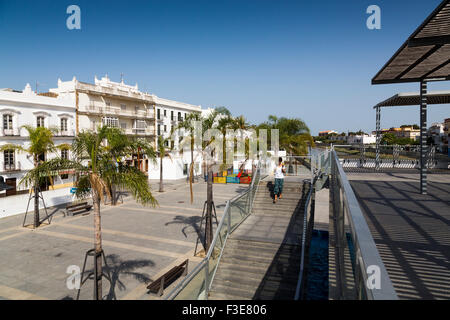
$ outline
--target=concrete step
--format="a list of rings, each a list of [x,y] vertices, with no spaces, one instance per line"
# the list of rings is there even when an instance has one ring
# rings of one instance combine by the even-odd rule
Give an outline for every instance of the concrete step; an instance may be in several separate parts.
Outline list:
[[[293,282],[297,282],[299,274],[295,272],[284,270],[286,272],[271,273],[264,272],[258,273],[250,272],[246,272],[242,270],[228,269],[223,268],[220,273],[217,273],[214,279],[219,281],[240,282],[250,285],[259,286],[262,281],[264,280],[268,282],[276,282],[285,284],[289,284]]]
[[[266,250],[278,250],[280,246],[280,244],[276,243],[277,244],[265,242],[257,242],[255,241],[251,242],[238,240],[230,239],[227,243],[227,248],[252,248]]]
[[[302,207],[296,210],[293,209],[291,210],[280,208],[253,208],[251,213],[258,215],[262,215],[266,214],[267,215],[271,215],[275,216],[280,215],[290,217],[294,215],[295,214],[299,214],[299,213],[303,214],[304,211]]]
[[[227,294],[216,292],[210,292],[209,297],[208,295],[208,300],[248,300],[248,298],[242,297],[235,295]]]
[[[270,300],[277,299],[284,299],[288,300],[293,298],[295,294],[295,289],[296,283],[291,285],[282,287],[274,285],[268,284],[263,286],[262,290],[258,290],[258,288],[253,288],[245,285],[233,283],[226,284],[220,283],[214,283],[211,289],[210,296],[214,297],[215,294],[224,295],[235,297],[240,297],[244,299]]]
[[[259,265],[255,265],[243,264],[237,265],[233,263],[224,262],[220,264],[215,279],[222,279],[226,278],[230,276],[234,276],[241,275],[243,278],[262,279],[266,274],[269,279],[276,279],[298,277],[298,272],[300,264],[300,260],[292,260],[290,265],[281,264],[273,263],[269,266],[263,267]],[[292,266],[296,266],[293,270]]]
[[[296,204],[300,201],[302,200],[300,195],[299,195],[294,198],[286,198],[284,194],[283,197],[276,203],[282,203],[286,205],[292,205]],[[272,203],[274,197],[268,194],[267,194],[263,196],[258,196],[253,199],[254,203],[254,204],[259,203]]]
[[[292,212],[296,209],[301,208],[302,204],[297,202],[290,204],[285,203],[283,198],[283,200],[279,200],[275,203],[274,204],[272,200],[270,201],[258,202],[253,204],[253,209],[268,209],[285,210],[289,210]]]
[[[288,260],[291,258],[295,258],[296,255],[299,255],[299,252],[295,252],[281,249],[268,250],[264,250],[248,247],[244,249],[238,248],[230,248],[230,250],[225,250],[228,252],[224,252],[223,257],[224,259],[229,257],[230,258],[238,257],[244,255],[249,259],[257,260],[259,258],[266,260],[266,259],[272,261],[275,259],[280,260],[284,260],[284,259]]]
[[[239,297],[244,300],[252,300],[255,294],[255,290],[252,288],[247,288],[243,287],[239,288],[234,286],[225,285],[221,283],[217,282],[213,282],[210,292],[210,297],[214,297],[215,294],[224,295],[235,297]]]
[[[256,256],[247,254],[247,252],[244,252],[225,250],[221,259],[221,261],[236,265],[237,266],[240,264],[252,263],[257,264],[261,266],[270,264],[273,260],[274,256],[262,255]]]
[[[292,273],[284,277],[270,277],[272,276],[266,277],[264,273],[258,278],[251,278],[246,275],[242,276],[241,274],[237,273],[234,275],[228,275],[226,276],[222,273],[214,279],[220,281],[221,284],[231,287],[244,288],[248,290],[256,290],[260,287],[270,288],[289,287],[297,284],[298,278],[298,274]]]
[[[296,263],[300,264],[300,257],[291,256],[287,255],[283,256],[275,255],[273,257],[261,256],[257,256],[259,257],[253,256],[245,255],[245,253],[241,254],[225,253],[221,260],[226,263],[236,266],[236,269],[240,265],[249,264],[253,264],[260,268],[267,268],[272,265],[281,266],[281,267],[285,264],[289,264]]]

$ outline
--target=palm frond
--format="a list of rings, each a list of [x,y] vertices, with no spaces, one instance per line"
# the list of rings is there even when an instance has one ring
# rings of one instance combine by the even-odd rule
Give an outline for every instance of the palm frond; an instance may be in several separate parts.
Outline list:
[[[25,148],[24,147],[20,145],[10,144],[7,144],[0,146],[0,151],[11,150],[17,151],[19,152],[30,153],[29,149]]]
[[[157,201],[152,195],[150,187],[148,183],[148,177],[142,172],[135,167],[127,166],[122,166],[117,174],[117,178],[116,182],[119,187],[126,188],[131,192],[136,201],[144,205],[148,205],[149,203],[153,207],[157,205]]]

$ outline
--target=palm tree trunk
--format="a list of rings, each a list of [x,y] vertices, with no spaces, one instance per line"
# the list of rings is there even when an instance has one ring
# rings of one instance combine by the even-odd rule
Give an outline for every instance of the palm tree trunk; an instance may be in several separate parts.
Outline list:
[[[193,201],[193,184],[192,186],[193,182],[193,163],[191,163],[190,170],[190,174],[189,172],[190,177],[189,181],[190,187],[190,202],[192,205]]]
[[[111,201],[111,205],[115,206],[117,202],[116,199],[116,188],[114,184],[111,184],[110,189]]]
[[[191,164],[189,172],[190,193],[190,199],[191,205],[193,202],[193,186],[192,186],[194,178],[194,163],[193,152],[194,146],[192,141],[191,143]],[[193,141],[193,138],[192,139]]]
[[[38,181],[35,182],[34,191],[34,228],[38,228],[40,223],[39,208],[39,185]]]
[[[207,211],[206,215],[205,232],[206,233],[205,240],[205,254],[207,253],[209,249],[213,239],[213,230],[212,217],[213,195],[213,177],[212,166],[208,164],[208,169],[207,192]]]
[[[163,192],[163,159],[161,156],[160,161],[160,179],[159,192]]]
[[[102,255],[101,257],[102,249],[101,224],[100,207],[100,196],[94,191],[93,195],[94,215],[94,220],[95,252],[94,265],[96,272],[97,277],[94,279],[95,283],[95,296],[98,300],[102,300]]]
[[[193,182],[193,170],[194,162],[194,158],[193,151],[194,147],[191,143],[191,160],[192,172],[190,172],[190,173],[192,179],[191,179]]]

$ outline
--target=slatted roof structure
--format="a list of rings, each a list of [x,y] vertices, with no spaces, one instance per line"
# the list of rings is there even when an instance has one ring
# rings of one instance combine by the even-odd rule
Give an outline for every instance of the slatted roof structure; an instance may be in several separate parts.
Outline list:
[[[383,67],[372,80],[372,84],[380,84],[410,82],[418,82],[431,79],[450,80],[450,0],[444,0],[431,14],[415,31],[393,56]]]
[[[420,94],[399,94],[388,99],[375,107],[376,111],[377,144],[376,151],[376,167],[379,171],[380,157],[379,159],[381,107],[391,104],[391,106],[420,104],[420,193],[427,194],[427,169],[426,158],[428,153],[427,136],[427,104],[448,103],[448,94],[435,95],[427,93],[427,83],[431,81],[441,81],[450,80],[450,0],[444,0],[413,33],[400,48],[375,76],[372,80],[372,84],[385,84],[411,82],[420,82]]]
[[[407,93],[399,93],[377,104],[372,108],[385,107],[408,106],[412,106],[412,105],[416,106],[420,105],[421,101],[421,97],[419,92],[409,92]],[[427,98],[427,104],[450,104],[450,91],[435,91],[433,92],[429,92],[425,95]]]

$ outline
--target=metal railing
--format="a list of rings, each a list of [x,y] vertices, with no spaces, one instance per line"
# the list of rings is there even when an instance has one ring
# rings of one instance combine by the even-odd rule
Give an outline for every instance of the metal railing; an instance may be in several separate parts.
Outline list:
[[[304,181],[303,188],[307,185],[309,186],[308,194],[305,200],[304,208],[303,229],[301,241],[300,264],[300,269],[294,300],[304,299],[306,296],[306,284],[309,259],[309,249],[314,227],[315,197],[316,191],[320,191],[323,187],[329,176],[331,168],[331,163],[330,150],[328,149],[311,149],[309,158],[310,162],[311,181]]]
[[[4,172],[21,171],[21,163],[19,162],[15,163],[3,163],[3,170]]]
[[[251,184],[245,192],[226,202],[226,206],[224,212],[216,229],[211,245],[205,258],[171,291],[165,299],[170,300],[178,299],[185,300],[207,300],[209,292],[226,243],[229,236],[250,214],[253,206],[253,202],[261,177],[261,172],[264,172],[259,164]]]
[[[329,221],[333,225],[336,253],[336,274],[339,299],[395,300],[398,298],[379,253],[359,204],[337,155],[335,150],[331,150],[330,154],[331,158],[330,192],[331,208],[333,219]]]
[[[311,175],[311,156],[297,156],[289,155],[285,157],[286,176]],[[276,159],[274,159],[274,163],[278,163]]]
[[[377,154],[376,145],[333,145],[333,147],[339,157],[344,168],[376,168],[378,163],[378,168],[418,169],[420,166],[420,146],[414,145],[380,145]],[[448,155],[437,152],[435,146],[428,146],[426,156],[426,165],[428,169],[447,169],[450,163]]]
[[[300,269],[299,274],[294,300],[305,299],[306,289],[307,267],[309,259],[309,247],[312,236],[314,225],[315,194],[315,183],[317,180],[318,176],[313,178],[313,182],[309,184],[309,188],[308,195],[305,202],[304,213],[303,229],[301,243],[301,252]]]

